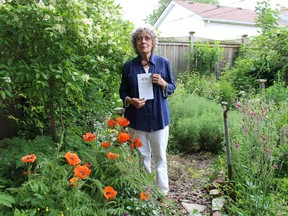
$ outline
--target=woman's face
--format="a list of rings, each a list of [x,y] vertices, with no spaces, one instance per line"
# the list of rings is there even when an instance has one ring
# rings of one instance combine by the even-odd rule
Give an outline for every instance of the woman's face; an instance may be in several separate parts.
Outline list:
[[[151,52],[153,45],[152,39],[150,35],[147,32],[143,31],[142,31],[138,37],[137,40],[137,50],[138,50],[140,54],[147,54]]]

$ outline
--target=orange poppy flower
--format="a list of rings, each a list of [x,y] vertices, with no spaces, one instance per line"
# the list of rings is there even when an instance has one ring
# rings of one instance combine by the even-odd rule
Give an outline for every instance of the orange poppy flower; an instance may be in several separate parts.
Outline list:
[[[106,186],[103,191],[103,193],[106,198],[106,199],[110,199],[115,197],[117,195],[117,191],[114,190],[113,187],[109,186]]]
[[[29,172],[28,171],[24,171],[23,174],[23,175],[27,176]],[[35,173],[34,170],[30,170],[30,173],[31,175]]]
[[[91,171],[87,166],[83,166],[77,165],[75,169],[74,170],[74,174],[81,179],[86,178],[91,172]]]
[[[120,154],[115,154],[111,152],[109,152],[105,155],[111,160],[112,160],[118,157],[119,155]]]
[[[143,192],[141,192],[140,197],[140,199],[145,201],[146,200],[150,199],[149,198],[150,193],[147,191]]]
[[[110,142],[102,142],[101,145],[103,148],[108,148],[110,146]]]
[[[117,123],[121,126],[124,127],[128,126],[130,123],[131,122],[127,121],[129,120],[123,117],[119,118],[116,118]]]
[[[72,186],[76,187],[78,184],[80,180],[78,177],[74,177],[69,180],[69,181]]]
[[[36,159],[37,158],[35,154],[32,154],[28,155],[22,157],[22,162],[26,163],[30,163],[28,162],[33,163]]]
[[[113,119],[109,119],[107,122],[109,127],[115,127],[117,125],[117,121]]]
[[[129,141],[130,139],[130,134],[124,132],[120,132],[122,133],[119,133],[117,140],[119,143],[123,143]]]
[[[89,132],[87,133],[84,135],[83,134],[83,138],[85,141],[92,142],[94,139],[95,141],[96,135],[92,134],[94,133]]]
[[[142,141],[139,139],[141,138],[135,137],[133,143],[134,146],[137,147],[142,147]]]
[[[70,151],[66,153],[64,157],[66,158],[66,160],[69,164],[69,165],[73,166],[79,164],[81,161],[78,156],[77,154],[71,153]]]

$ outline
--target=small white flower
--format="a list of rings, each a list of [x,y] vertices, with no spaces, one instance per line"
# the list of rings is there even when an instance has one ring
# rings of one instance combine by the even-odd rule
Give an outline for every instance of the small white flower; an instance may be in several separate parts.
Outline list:
[[[244,96],[246,92],[245,91],[241,91],[240,90],[239,95],[243,95]]]
[[[82,78],[84,82],[88,82],[89,78],[89,75],[87,74],[83,75],[82,74]]]
[[[52,29],[53,30],[55,30],[62,34],[66,32],[65,27],[64,26],[60,24],[57,24],[53,26]]]
[[[2,77],[3,80],[7,83],[11,83],[11,81],[10,77]]]
[[[54,12],[55,11],[55,7],[54,6],[50,4],[48,7],[48,9],[49,9]]]
[[[85,18],[82,20],[84,24],[91,26],[92,26],[93,22],[94,21],[90,18]]]
[[[43,19],[43,20],[48,21],[46,20],[50,20],[50,16],[47,14],[46,14]]]

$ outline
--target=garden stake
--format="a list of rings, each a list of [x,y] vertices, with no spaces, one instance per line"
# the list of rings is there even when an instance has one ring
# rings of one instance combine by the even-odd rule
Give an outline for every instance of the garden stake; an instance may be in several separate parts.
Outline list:
[[[230,140],[228,124],[228,114],[227,116],[228,108],[228,103],[226,102],[221,102],[221,104],[223,111],[224,120],[225,132],[226,146],[226,150],[228,166],[228,177],[229,181],[232,181],[232,168],[231,157],[230,144]]]
[[[227,191],[229,195],[235,202],[236,199],[235,184],[236,183],[232,181],[232,166],[231,157],[230,144],[230,140],[228,122],[228,114],[227,116],[228,108],[228,103],[226,102],[221,102],[222,110],[223,108],[224,122],[225,130],[226,146],[226,150],[228,166],[228,177],[229,181],[226,183],[227,187]]]

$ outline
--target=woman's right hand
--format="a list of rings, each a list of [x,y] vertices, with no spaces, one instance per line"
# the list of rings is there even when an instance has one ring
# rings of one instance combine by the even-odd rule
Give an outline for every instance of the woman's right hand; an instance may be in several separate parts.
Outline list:
[[[141,108],[145,106],[145,101],[147,101],[143,98],[139,99],[141,98],[129,98],[131,99],[127,102],[129,103],[135,107],[137,108]]]

